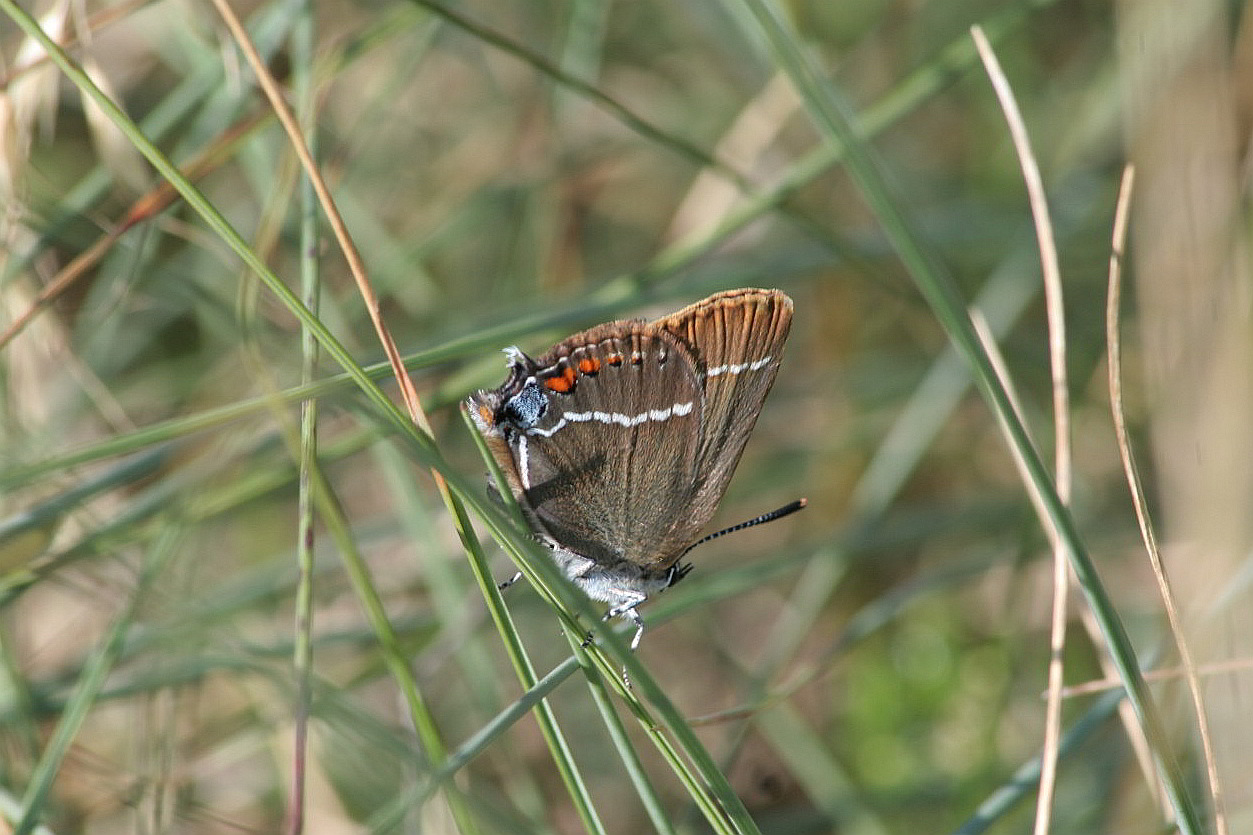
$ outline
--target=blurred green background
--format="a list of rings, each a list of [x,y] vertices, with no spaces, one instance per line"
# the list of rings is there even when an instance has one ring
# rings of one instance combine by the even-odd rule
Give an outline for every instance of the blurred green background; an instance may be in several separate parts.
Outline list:
[[[722,288],[780,287],[797,305],[785,363],[714,525],[721,528],[805,495],[805,512],[701,547],[690,579],[649,606],[640,660],[691,725],[763,833],[1030,832],[1036,785],[1014,777],[1042,748],[1053,576],[1050,547],[996,422],[813,109],[785,74],[786,56],[741,2],[298,2],[234,6],[298,113],[407,362],[450,470],[483,489],[485,467],[457,410],[469,390],[500,384],[505,345],[536,352],[578,329],[619,317],[662,315]],[[299,409],[304,352],[298,320],[202,220],[39,49],[8,4],[0,21],[0,327],[47,300],[0,352],[0,820],[31,810],[54,832],[289,832],[299,679],[292,657],[303,637],[314,646],[304,831],[589,832],[532,715],[524,715],[459,771],[453,791],[423,795],[435,761],[345,561],[345,535],[361,555],[438,739],[454,751],[523,693],[424,459],[324,352],[316,363],[321,465],[346,524],[316,523],[311,625],[298,623]],[[1207,701],[1230,832],[1253,831],[1253,740],[1247,719],[1253,480],[1253,294],[1246,244],[1253,33],[1242,2],[776,1],[793,42],[878,152],[898,206],[995,334],[1041,455],[1054,454],[1047,332],[1036,239],[1018,160],[968,27],[985,27],[1022,109],[1050,201],[1064,286],[1077,528],[1146,667],[1168,671],[1154,687],[1195,807],[1214,826],[1195,721],[1118,459],[1106,376],[1105,304],[1116,191],[1125,162],[1138,164],[1122,348],[1133,440]],[[210,3],[19,3],[117,101],[290,288],[315,259],[322,322],[363,366],[383,360],[363,304],[330,234],[310,244],[296,156],[234,41]],[[1102,691],[1066,698],[1062,729],[1072,732],[1051,806],[1056,833],[1172,831],[1113,700]],[[552,708],[604,832],[710,831],[711,823],[619,699],[615,704],[660,805],[650,810],[611,741],[608,721],[578,672],[550,693]],[[505,600],[541,677],[572,654],[551,608],[522,583]],[[1068,685],[1104,678],[1104,645],[1075,593],[1063,657]],[[481,529],[492,573],[502,580],[515,569]]]

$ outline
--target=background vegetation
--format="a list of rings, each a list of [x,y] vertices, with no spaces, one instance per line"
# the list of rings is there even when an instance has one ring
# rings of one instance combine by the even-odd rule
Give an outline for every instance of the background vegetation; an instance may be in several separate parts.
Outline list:
[[[1088,594],[1072,594],[1062,656],[1067,684],[1114,680],[1065,698],[1052,830],[1063,832],[1204,831],[1253,832],[1253,752],[1249,716],[1253,367],[1247,204],[1253,28],[1241,2],[773,2],[367,2],[281,0],[234,6],[301,121],[430,416],[433,445],[398,419],[340,359],[352,358],[395,394],[363,301],[301,178],[295,154],[221,14],[208,2],[0,3],[0,261],[6,338],[0,357],[0,817],[20,832],[293,832],[302,791],[305,832],[1028,832],[1037,812],[1035,762],[1044,743],[1055,529]],[[507,594],[508,623],[489,582],[515,570],[489,533],[526,559],[525,544],[483,498],[484,464],[456,407],[467,391],[500,383],[505,344],[536,350],[600,320],[669,312],[716,289],[779,286],[797,303],[787,359],[716,522],[727,525],[806,495],[806,512],[702,547],[691,578],[650,606],[632,694],[616,693],[617,641],[589,657],[563,636],[595,613],[536,566],[564,613],[522,583]],[[1064,287],[1073,461],[1072,517],[1047,500],[1043,527],[990,404],[1000,395],[967,335],[966,304],[988,319],[1041,457],[1054,456],[1048,337],[1036,234],[1004,116],[971,41],[970,25],[984,26],[1019,102],[1049,197]],[[1137,163],[1123,348],[1131,434],[1184,628],[1172,635],[1138,530],[1111,423],[1104,308],[1117,186],[1126,161]],[[1105,635],[1128,633],[1166,731],[1143,746],[1169,765],[1158,771],[1135,751],[1144,714],[1121,708]],[[1216,817],[1192,705],[1178,670],[1181,637],[1198,665],[1225,816]],[[318,351],[257,264],[308,299],[344,354]],[[143,156],[145,138],[193,181],[205,204],[188,203]],[[487,551],[468,549],[431,468],[468,504]],[[130,132],[91,101],[89,77],[141,126]],[[318,402],[316,468],[299,403]],[[66,62],[48,60],[31,22],[66,48]],[[210,211],[243,236],[248,266]],[[516,639],[543,685],[527,687]]]

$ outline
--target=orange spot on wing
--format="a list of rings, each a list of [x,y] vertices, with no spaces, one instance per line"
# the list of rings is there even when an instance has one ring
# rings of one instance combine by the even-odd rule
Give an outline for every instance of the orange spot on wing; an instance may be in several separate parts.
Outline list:
[[[562,393],[567,393],[573,389],[575,383],[576,373],[574,368],[568,366],[564,368],[559,376],[548,378],[544,380],[545,387],[555,392]]]
[[[579,361],[579,371],[580,371],[586,374],[596,374],[600,369],[600,361],[594,358],[585,358]]]
[[[622,355],[618,354],[613,354],[607,358],[607,362],[612,366],[620,366],[624,360]]]

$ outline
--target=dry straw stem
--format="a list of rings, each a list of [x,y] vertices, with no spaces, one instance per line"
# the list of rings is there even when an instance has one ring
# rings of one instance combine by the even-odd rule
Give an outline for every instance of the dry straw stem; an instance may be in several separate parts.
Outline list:
[[[178,197],[178,193],[170,183],[163,181],[135,201],[118,224],[77,255],[46,284],[27,308],[13,320],[0,336],[0,350],[25,329],[33,319],[97,266],[123,236],[136,225],[153,219],[173,204]],[[266,116],[259,114],[243,120],[227,129],[204,153],[181,169],[188,180],[193,182],[214,169],[225,159],[236,151],[240,142],[265,120]]]
[[[1041,175],[1021,113],[1007,79],[983,30],[975,25],[971,33],[1006,118],[1026,184],[1040,252],[1048,328],[1054,416],[1055,482],[1059,498],[1064,505],[1070,505],[1072,463],[1069,397],[1066,370],[1066,339],[1063,297],[1055,238]],[[1061,696],[1069,585],[1068,560],[1059,539],[1053,538],[1053,590],[1044,749],[1034,828],[1036,835],[1045,835],[1049,830],[1056,780],[1058,750],[1061,733]]]
[[[1228,676],[1235,673],[1253,670],[1253,659],[1241,659],[1237,660],[1199,665],[1196,670],[1199,677]],[[1063,697],[1068,698],[1090,695],[1120,688],[1122,683],[1114,678],[1103,678],[1063,688]],[[1180,667],[1155,670],[1144,674],[1147,682],[1164,682],[1176,679],[1184,675],[1184,670]]]
[[[940,257],[926,245],[910,214],[902,208],[879,155],[863,140],[850,105],[823,82],[807,55],[798,49],[778,8],[764,0],[743,0],[802,93],[816,125],[829,140],[844,144],[849,173],[881,224],[908,273],[974,371],[979,388],[996,413],[997,420],[1023,466],[1023,474],[1050,517],[1043,523],[1048,534],[1064,545],[1092,609],[1096,611],[1111,656],[1127,684],[1127,694],[1149,739],[1180,828],[1189,833],[1201,832],[1200,818],[1188,794],[1185,775],[1171,749],[1160,713],[1142,677],[1132,643],[1084,545],[1070,513],[1057,494],[1053,481],[1019,416],[1014,412],[1007,392],[971,322],[966,303]]]
[[[365,272],[365,266],[314,160],[295,117],[285,100],[277,82],[269,72],[242,24],[225,0],[214,0],[214,5],[247,59],[289,139],[316,193],[353,276],[380,341],[391,365],[405,404],[413,420],[430,436],[431,430],[413,384],[405,370],[399,351],[381,315],[379,300]],[[439,475],[434,474],[442,490],[446,490]]]
[[[1250,325],[1253,273],[1250,267],[1247,103],[1251,80],[1248,8],[1216,0],[1198,0],[1185,4],[1159,0],[1119,2],[1117,29],[1123,129],[1136,170],[1136,208],[1130,219],[1135,268],[1136,354],[1147,441],[1153,457],[1151,495],[1160,553],[1192,656],[1199,663],[1253,657],[1253,606],[1248,605],[1247,569],[1253,548],[1253,432],[1253,329]],[[1253,727],[1249,724],[1248,675],[1204,687],[1205,710],[1233,831],[1246,830],[1253,773]],[[1186,698],[1181,687],[1168,694],[1177,700]]]
[[[1022,409],[1003,357],[981,311],[971,310],[971,320],[977,334],[1010,399],[1015,412],[1022,421]],[[1141,769],[1150,785],[1158,789],[1151,748],[1131,706],[1124,700],[1119,705],[1120,717]],[[1027,486],[1027,493],[1048,537],[1053,541],[1058,538],[1043,498],[1029,480],[1024,482]],[[1010,446],[1013,461],[1020,474],[1025,479],[1027,465],[1017,446]],[[1099,641],[1099,631],[1089,618],[1084,622],[1095,643]],[[1046,750],[1041,753],[1041,781],[1050,752]],[[1109,670],[1113,663],[1105,654],[1099,660]],[[1047,700],[1054,697],[1050,678],[1050,688],[1046,693]],[[1064,688],[1056,694],[1059,699],[1066,696]],[[1007,432],[1004,421],[998,420],[1003,432]],[[1060,737],[1056,748],[1052,753],[1055,758],[1060,745]],[[1125,682],[1120,678],[1120,685],[1125,687]]]
[[[379,300],[365,273],[365,267],[304,138],[299,125],[275,79],[267,70],[264,62],[237,16],[224,0],[214,0],[214,5],[244,54],[285,130],[342,250],[393,371],[410,417],[430,437],[431,429],[412,382],[406,372],[397,346],[381,315]],[[414,683],[406,680],[405,690],[425,745],[431,757],[438,763],[446,759],[446,752],[435,723]],[[451,788],[445,796],[462,832],[478,831],[464,800]],[[438,488],[455,518],[462,518],[464,513],[439,472],[431,471]],[[395,643],[384,618],[376,617],[374,622],[385,631],[387,643]],[[381,601],[370,599],[368,605],[376,612],[381,612]],[[373,598],[369,583],[359,583],[358,588]],[[319,494],[329,495],[329,485],[323,484]],[[404,681],[407,674],[401,667],[398,671]],[[299,817],[297,813],[291,816],[294,821]]]
[[[1154,527],[1146,509],[1143,487],[1128,436],[1123,398],[1119,323],[1121,278],[1131,191],[1134,183],[1134,167],[1128,166],[1124,172],[1115,219],[1109,270],[1109,283],[1106,322],[1109,384],[1112,416],[1120,455],[1141,534],[1180,658],[1182,670],[1192,700],[1205,761],[1210,794],[1213,803],[1215,827],[1218,835],[1227,835],[1228,830],[1221,785],[1197,669],[1184,634],[1183,626],[1161,556]]]
[[[1047,693],[1047,707],[1050,722],[1057,721],[1057,730],[1051,735],[1047,726],[1044,749],[1041,754],[1040,787],[1038,794],[1036,823],[1037,831],[1047,831],[1051,806],[1053,784],[1047,787],[1049,793],[1045,794],[1045,780],[1051,767],[1055,776],[1057,759],[1060,746],[1060,713],[1056,720],[1052,720],[1052,712],[1061,699],[1060,683],[1053,675],[1054,667],[1060,667],[1060,656],[1056,646],[1050,664],[1049,687]],[[972,310],[971,317],[976,332],[1010,399],[1016,413],[1022,421],[1022,410],[1003,357],[982,315],[976,310]],[[1053,526],[1042,497],[1028,478],[1026,463],[1017,446],[1010,444],[1013,460],[1028,490],[1028,495],[1056,553],[1060,548],[1060,538]],[[1138,736],[1133,720],[1128,726],[1129,735],[1134,741]],[[997,420],[1002,430],[1008,433],[1003,421]],[[1058,607],[1054,596],[1054,614]],[[1151,768],[1147,775],[1152,779]]]

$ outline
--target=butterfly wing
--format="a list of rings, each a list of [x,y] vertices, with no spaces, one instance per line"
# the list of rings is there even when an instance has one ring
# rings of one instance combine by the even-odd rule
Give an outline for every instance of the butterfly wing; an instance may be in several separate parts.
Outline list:
[[[470,398],[470,411],[534,528],[561,546],[607,567],[626,561],[651,572],[665,572],[710,521],[733,473],[777,372],[792,315],[792,301],[780,291],[743,289],[721,293],[650,324],[640,321],[610,322],[566,339],[537,361],[513,350],[509,378],[499,390],[478,392]]]
[[[690,543],[712,517],[736,467],[768,393],[774,383],[790,328],[793,309],[791,298],[777,290],[741,289],[719,293],[653,323],[689,346],[699,362],[704,379],[704,412],[696,456],[698,478],[685,502],[690,525],[681,532]]]
[[[470,408],[498,458],[510,475],[511,486],[537,529],[560,545],[605,566],[624,561],[644,566],[676,555],[689,541],[676,534],[686,513],[683,505],[700,475],[697,463],[703,406],[700,374],[690,349],[670,333],[641,321],[609,323],[571,337],[525,369],[514,372],[501,390],[476,394]]]

